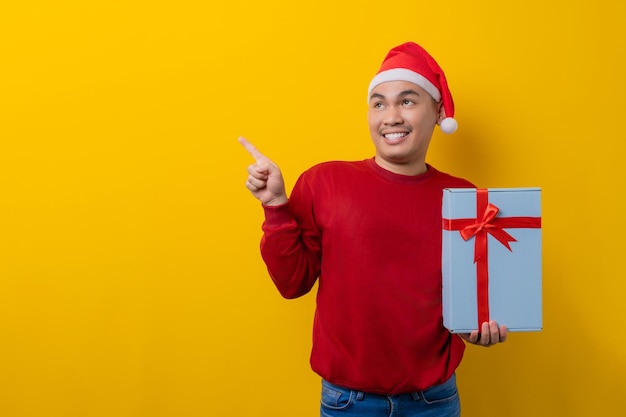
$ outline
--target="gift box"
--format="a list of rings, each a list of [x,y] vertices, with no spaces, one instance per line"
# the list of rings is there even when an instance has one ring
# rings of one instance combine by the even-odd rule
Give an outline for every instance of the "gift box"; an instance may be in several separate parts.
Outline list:
[[[463,334],[479,328],[482,322],[492,320],[508,327],[510,331],[540,331],[542,327],[542,242],[541,219],[541,190],[537,188],[500,188],[486,189],[464,188],[452,188],[443,190],[442,213],[443,220],[442,251],[442,267],[443,325],[452,332]]]

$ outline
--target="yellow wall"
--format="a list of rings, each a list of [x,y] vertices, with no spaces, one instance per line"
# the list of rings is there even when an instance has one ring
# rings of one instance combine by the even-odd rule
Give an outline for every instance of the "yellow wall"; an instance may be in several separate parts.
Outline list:
[[[450,137],[437,133],[429,155],[432,165],[490,187],[541,186],[544,192],[544,332],[512,335],[506,344],[489,349],[470,347],[458,374],[465,416],[619,416],[626,372],[623,239],[624,145],[626,10],[623,0],[502,2],[498,0],[433,2],[243,1],[213,1],[80,0],[38,1],[0,0],[0,416],[14,417],[317,416],[319,381],[308,365],[314,296],[291,301],[281,299],[269,279],[257,251],[262,211],[242,185],[250,158],[235,140],[243,134],[281,165],[290,188],[302,170],[321,160],[366,158],[373,155],[365,120],[367,84],[388,49],[407,40],[417,40],[433,53],[447,72],[457,105],[458,133]]]

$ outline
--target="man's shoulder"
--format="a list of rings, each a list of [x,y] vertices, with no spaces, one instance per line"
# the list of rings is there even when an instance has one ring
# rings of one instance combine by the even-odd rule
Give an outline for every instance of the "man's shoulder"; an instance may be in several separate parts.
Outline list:
[[[432,167],[435,172],[434,179],[435,177],[437,182],[441,183],[444,188],[475,188],[475,185],[470,181],[464,178],[450,174],[446,172],[440,171]]]
[[[333,161],[327,161],[316,164],[311,167],[304,172],[303,175],[311,176],[328,175],[332,175],[356,173],[366,170],[366,160],[358,161],[343,161],[335,160]]]

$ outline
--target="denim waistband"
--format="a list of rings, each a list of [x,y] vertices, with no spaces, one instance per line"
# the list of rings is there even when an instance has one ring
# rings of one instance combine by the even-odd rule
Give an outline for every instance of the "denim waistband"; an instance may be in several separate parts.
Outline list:
[[[347,387],[334,384],[326,380],[323,380],[324,384],[332,388],[343,390],[349,390],[354,392],[356,400],[359,401],[363,400],[366,396],[369,397],[397,398],[400,399],[403,397],[409,397],[416,401],[423,398],[423,393],[428,393],[429,390],[435,389],[451,382],[456,384],[455,379],[456,375],[454,373],[450,378],[441,384],[435,385],[424,390],[418,391],[414,391],[410,392],[391,395],[372,393],[357,390]]]

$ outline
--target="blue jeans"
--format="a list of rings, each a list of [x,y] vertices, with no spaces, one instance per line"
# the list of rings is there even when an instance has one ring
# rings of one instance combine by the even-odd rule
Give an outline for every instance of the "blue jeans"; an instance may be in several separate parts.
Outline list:
[[[322,394],[320,410],[320,417],[348,417],[352,416],[367,417],[456,417],[460,416],[460,402],[456,384],[456,377],[454,375],[442,384],[434,386],[426,390],[397,395],[386,395],[370,394],[337,386],[322,379]]]

